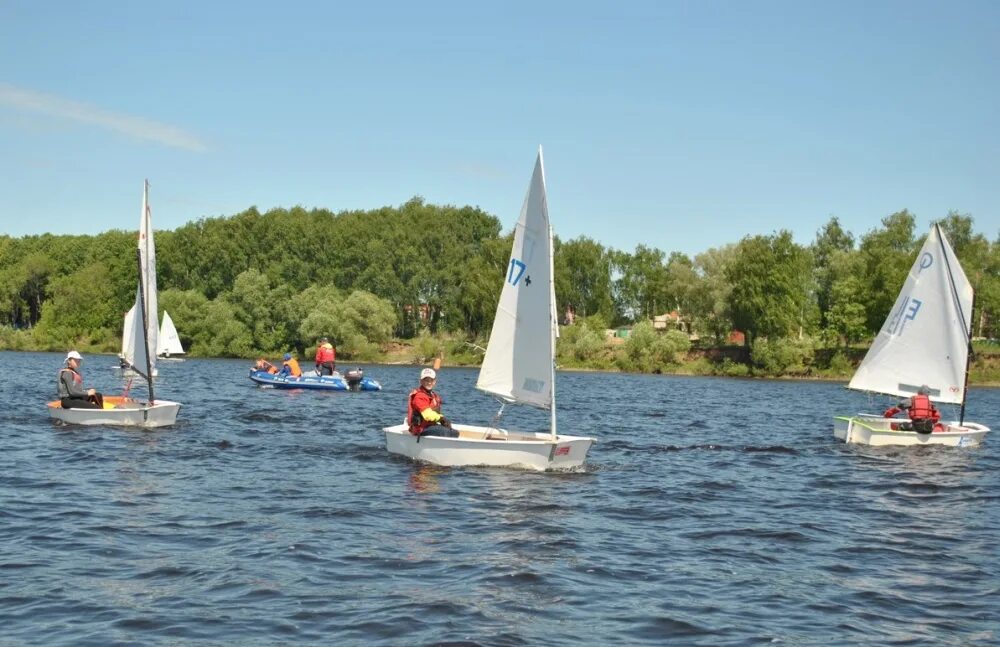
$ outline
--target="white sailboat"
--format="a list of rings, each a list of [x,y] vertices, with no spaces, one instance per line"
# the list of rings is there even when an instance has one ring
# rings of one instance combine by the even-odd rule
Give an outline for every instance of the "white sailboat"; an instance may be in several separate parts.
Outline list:
[[[913,397],[923,385],[929,386],[931,402],[961,404],[959,419],[955,421],[941,421],[941,429],[930,433],[893,429],[903,420],[865,414],[835,417],[834,436],[848,443],[875,445],[922,445],[977,446],[989,429],[983,425],[964,420],[968,366],[971,349],[971,328],[973,304],[973,289],[943,232],[935,224],[920,252],[886,321],[847,388],[902,397]]]
[[[387,450],[392,453],[444,466],[480,465],[529,468],[538,470],[575,468],[583,465],[594,438],[557,434],[555,396],[555,342],[558,332],[555,305],[552,234],[548,215],[542,153],[540,148],[530,184],[515,230],[513,247],[489,343],[476,386],[506,403],[527,404],[550,411],[550,433],[511,431],[494,426],[453,424],[459,438],[411,435],[407,423],[384,428]]]
[[[131,367],[124,357],[128,348],[131,348],[133,344],[133,332],[134,320],[136,309],[134,304],[126,313],[123,320],[123,329],[121,351],[119,354],[119,360],[120,368],[124,371],[131,371]]]
[[[183,361],[181,358],[173,357],[175,355],[180,355],[185,353],[172,319],[165,310],[158,336],[157,356],[160,361],[164,360]]]
[[[174,425],[180,404],[176,402],[155,399],[154,387],[155,367],[155,354],[150,352],[157,347],[155,246],[148,199],[148,180],[144,186],[142,210],[136,255],[138,268],[138,284],[135,304],[125,318],[128,325],[123,335],[123,358],[136,373],[147,381],[149,399],[145,403],[126,397],[104,396],[104,409],[63,409],[59,400],[48,403],[48,410],[53,419],[69,424],[90,425],[117,425],[149,428]]]

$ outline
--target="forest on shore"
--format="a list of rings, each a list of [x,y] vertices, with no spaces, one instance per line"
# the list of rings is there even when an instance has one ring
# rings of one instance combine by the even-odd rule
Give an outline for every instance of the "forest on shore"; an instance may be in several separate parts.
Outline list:
[[[274,209],[262,214],[254,207],[233,216],[198,219],[174,230],[155,231],[160,313],[168,310],[191,357],[253,357],[293,352],[310,360],[318,337],[330,336],[341,359],[352,361],[416,361],[443,356],[447,364],[477,364],[487,341],[510,252],[511,236],[496,217],[477,208],[433,205],[415,197],[401,206],[335,213],[324,209]],[[633,252],[610,249],[590,237],[555,241],[555,276],[558,311],[574,324],[562,326],[557,360],[561,367],[734,375],[848,377],[887,315],[925,237],[914,215],[903,209],[857,237],[832,216],[809,245],[796,244],[788,230],[753,236],[691,256],[640,245]],[[112,230],[96,235],[0,236],[0,350],[119,351],[123,316],[136,298],[135,231]],[[939,221],[976,291],[973,331],[977,353],[972,372],[973,383],[1000,383],[1000,231],[993,241],[975,230],[973,216],[950,212]],[[666,330],[654,329],[653,317],[673,312],[676,316]],[[606,331],[627,328],[628,337],[609,337]],[[732,347],[733,331],[742,333],[743,345]]]

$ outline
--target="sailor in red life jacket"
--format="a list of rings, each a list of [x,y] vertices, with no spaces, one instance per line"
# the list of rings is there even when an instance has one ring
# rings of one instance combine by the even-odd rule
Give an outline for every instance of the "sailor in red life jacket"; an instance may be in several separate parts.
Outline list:
[[[910,421],[892,425],[893,429],[908,431],[915,431],[919,433],[929,433],[943,430],[943,426],[939,424],[940,414],[929,399],[930,388],[924,384],[912,398],[888,409],[883,414],[885,418],[890,418],[905,410],[910,418]]]
[[[410,433],[418,437],[427,436],[436,436],[457,438],[460,434],[453,429],[450,421],[440,413],[442,399],[433,389],[436,382],[436,372],[430,368],[426,368],[421,371],[420,378],[420,387],[410,393],[408,401],[407,421]]]
[[[103,396],[92,388],[86,390],[83,386],[82,374],[78,371],[83,358],[77,351],[71,350],[67,355],[64,368],[60,369],[57,382],[57,390],[61,403],[62,408],[74,408],[97,409],[103,408]]]
[[[316,349],[315,364],[316,370],[319,375],[333,375],[335,371],[335,349],[329,342],[327,337],[322,337]]]

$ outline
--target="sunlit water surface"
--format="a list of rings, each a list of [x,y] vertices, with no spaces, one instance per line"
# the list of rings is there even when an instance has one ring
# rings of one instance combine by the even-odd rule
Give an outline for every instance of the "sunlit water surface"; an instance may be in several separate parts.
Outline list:
[[[0,433],[0,645],[279,645],[306,644],[659,645],[995,645],[1000,643],[1000,486],[997,430],[978,449],[868,448],[841,445],[832,437],[832,416],[886,406],[834,383],[560,372],[558,377],[559,429],[598,437],[585,470],[575,473],[533,473],[484,468],[438,469],[387,455],[380,427],[401,422],[417,367],[365,366],[386,388],[379,393],[290,392],[256,388],[247,378],[245,361],[193,360],[161,364],[157,395],[184,403],[176,427],[157,431],[56,427],[43,406],[51,396],[62,355],[0,352],[0,398],[9,405]],[[486,424],[497,409],[492,399],[474,390],[476,370],[444,368],[438,384],[449,418]],[[1000,389],[972,389],[966,418],[1000,429]],[[85,382],[113,395],[124,389],[110,356],[87,356]],[[547,413],[514,407],[504,418],[512,428],[547,429]]]

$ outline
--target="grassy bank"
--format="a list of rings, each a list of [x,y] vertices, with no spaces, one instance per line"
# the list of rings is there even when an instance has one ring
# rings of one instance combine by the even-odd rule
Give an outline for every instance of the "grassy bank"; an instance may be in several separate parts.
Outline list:
[[[741,346],[727,346],[696,348],[678,353],[669,361],[654,363],[630,362],[621,342],[608,342],[588,357],[582,358],[560,349],[557,365],[561,369],[704,376],[752,377],[814,379],[849,381],[867,351],[867,347],[860,346],[843,349],[819,349],[813,352],[809,361],[790,366],[788,370],[774,371],[754,364],[747,349]],[[396,340],[387,346],[379,357],[372,360],[377,363],[400,364],[430,364],[439,356],[445,366],[479,366],[483,348],[461,340],[442,338],[421,344],[413,340]],[[974,346],[974,359],[970,367],[969,384],[981,386],[1000,386],[1000,345],[977,342]]]
[[[672,343],[664,335],[647,339],[610,339],[577,334],[565,334],[559,340],[557,362],[560,369],[708,376],[849,380],[867,351],[865,346],[814,349],[806,342],[790,340],[755,345],[753,352],[744,346],[708,346],[691,348],[689,344]],[[390,364],[429,364],[439,357],[446,366],[479,366],[485,351],[485,340],[470,341],[457,336],[423,334],[413,339],[397,339],[378,347],[368,346],[363,354],[351,354],[339,349],[337,362],[343,365],[355,362]],[[63,352],[72,348],[84,353],[112,354],[118,352],[117,343],[104,338],[100,341],[83,338],[69,344],[46,341],[42,343],[27,331],[0,327],[0,350],[48,351]],[[970,367],[969,384],[983,386],[1000,386],[1000,343],[975,342],[974,359]],[[252,351],[240,356],[246,359],[261,357],[279,358],[284,350],[267,352]],[[295,354],[307,364],[313,356],[314,349],[308,348]]]

